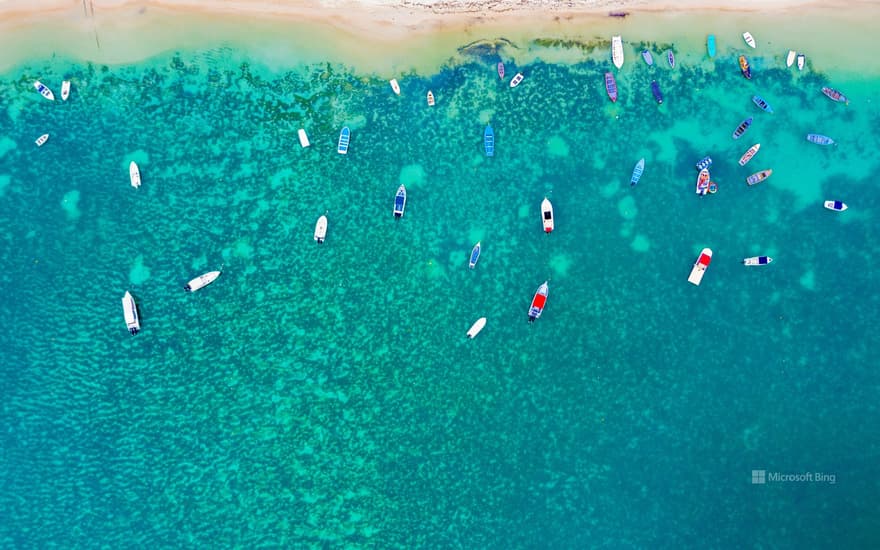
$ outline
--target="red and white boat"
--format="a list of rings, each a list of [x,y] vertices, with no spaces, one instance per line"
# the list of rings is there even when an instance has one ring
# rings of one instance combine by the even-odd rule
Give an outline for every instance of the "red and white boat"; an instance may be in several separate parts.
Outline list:
[[[712,255],[712,250],[708,248],[704,248],[694,265],[690,274],[688,281],[693,284],[699,286],[701,282],[705,272],[711,261]]]
[[[706,195],[709,189],[710,177],[710,173],[708,168],[704,168],[699,172],[696,184],[696,194],[703,196]]]
[[[543,226],[545,233],[550,233],[553,231],[554,227],[553,210],[551,202],[545,197],[541,205],[542,218]]]
[[[531,303],[529,311],[529,322],[532,322],[538,318],[539,318],[542,313],[545,306],[549,290],[547,281],[546,281],[540,285],[535,294]]]
[[[521,83],[525,76],[521,73],[517,73],[512,79],[509,84],[511,88],[513,88],[517,86]]]
[[[754,156],[760,148],[760,143],[756,143],[747,150],[742,156],[739,160],[739,165],[743,166],[749,162]]]

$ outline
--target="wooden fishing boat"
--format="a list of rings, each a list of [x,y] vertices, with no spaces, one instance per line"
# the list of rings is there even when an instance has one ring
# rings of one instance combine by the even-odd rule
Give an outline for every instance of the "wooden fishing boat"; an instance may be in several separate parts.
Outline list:
[[[484,131],[484,150],[487,157],[494,157],[494,132],[491,125],[487,125]]]
[[[773,173],[772,169],[766,169],[755,173],[747,177],[746,180],[748,185],[751,186],[761,182],[768,178]]]
[[[653,64],[653,58],[651,52],[648,50],[643,50],[641,54],[643,58],[647,65],[652,66]]]
[[[349,127],[343,127],[340,133],[337,149],[338,153],[343,155],[347,154],[350,142],[351,133]]]
[[[834,145],[835,143],[833,139],[827,136],[819,134],[811,133],[806,136],[807,141],[820,145]]]
[[[749,148],[742,156],[739,160],[739,165],[743,166],[749,162],[754,156],[760,148],[760,143],[756,143]]]
[[[838,91],[829,87],[823,87],[822,92],[825,96],[832,100],[836,102],[840,102],[848,105],[849,101],[845,95]]]
[[[529,318],[529,322],[532,322],[540,317],[546,304],[547,297],[549,292],[548,281],[546,281],[540,285],[536,292],[530,305],[528,316]]]
[[[687,281],[698,286],[700,285],[706,270],[710,264],[712,257],[712,250],[708,248],[704,248],[701,252],[697,260],[694,264]]]
[[[746,56],[742,55],[739,58],[739,64],[741,72],[746,79],[751,79],[751,70],[750,65]]]
[[[643,173],[645,165],[645,159],[641,158],[637,163],[634,168],[631,177],[631,186],[635,186],[639,181]]]
[[[675,69],[675,63],[676,63],[674,54],[672,50],[669,50],[666,55],[667,61],[671,68]]]
[[[505,67],[503,62],[498,62],[497,67],[497,72],[500,79],[502,80],[504,79],[505,71]]]
[[[606,91],[609,97],[612,102],[616,102],[618,98],[618,92],[616,82],[614,77],[611,72],[605,72],[604,79]]]
[[[742,136],[745,132],[751,125],[753,121],[753,117],[749,117],[744,120],[739,124],[735,130],[732,135],[733,139],[737,139]]]
[[[760,96],[755,94],[752,98],[753,103],[757,106],[764,111],[769,113],[773,113],[773,110],[769,103]]]

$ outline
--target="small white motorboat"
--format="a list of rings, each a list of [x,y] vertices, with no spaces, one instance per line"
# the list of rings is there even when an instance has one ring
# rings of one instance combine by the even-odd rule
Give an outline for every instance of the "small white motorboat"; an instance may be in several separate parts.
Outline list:
[[[472,339],[485,327],[486,323],[486,317],[481,317],[475,322],[467,332],[467,338]]]
[[[743,35],[742,35],[747,45],[751,47],[752,48],[756,48],[756,43],[754,37],[749,33],[751,32],[744,32]]]
[[[773,260],[770,256],[756,256],[756,257],[743,258],[743,264],[747,266],[755,266],[766,265],[770,264]]]
[[[393,91],[396,95],[400,95],[400,89],[398,81],[395,79],[391,79],[390,81],[390,85]]]
[[[761,145],[760,143],[756,143],[749,148],[741,157],[738,162],[740,166],[745,166],[754,156],[759,150]]]
[[[128,329],[131,335],[137,334],[140,330],[139,317],[136,304],[134,299],[128,291],[126,291],[122,299],[122,303],[124,311],[124,318]]]
[[[301,128],[298,131],[298,137],[302,148],[306,148],[310,146],[309,140],[305,130]]]
[[[35,142],[38,147],[40,147],[44,144],[45,144],[49,137],[49,134],[43,134],[36,139]]]
[[[828,201],[824,201],[824,207],[827,209],[840,212],[847,210],[848,206],[844,203],[840,201],[830,200],[826,200]]]
[[[554,229],[554,221],[553,208],[551,203],[548,198],[545,197],[541,204],[541,210],[543,227],[545,233],[551,233]]]
[[[328,221],[326,215],[321,215],[316,223],[314,235],[314,239],[318,244],[322,244],[324,242],[326,235]]]
[[[67,80],[66,80],[62,82],[61,94],[61,98],[64,102],[65,101],[67,100],[69,96],[71,83]]]
[[[129,166],[131,186],[135,188],[140,187],[141,183],[141,178],[138,165],[133,161],[131,161]]]
[[[687,281],[693,284],[699,286],[701,282],[705,272],[711,261],[712,255],[712,250],[708,248],[704,248],[694,265]]]
[[[194,292],[208,285],[217,279],[220,275],[222,271],[212,271],[201,275],[191,280],[183,289],[189,292]]]
[[[511,80],[509,84],[510,87],[513,88],[517,86],[521,83],[525,76],[521,73],[517,73]]]
[[[434,106],[435,104],[435,100],[434,95],[430,89],[427,93],[427,102],[428,106]]]
[[[44,85],[39,81],[35,81],[34,85],[37,90],[42,96],[48,100],[54,101],[54,95],[52,91],[48,87]]]
[[[405,208],[407,195],[405,186],[401,184],[398,189],[394,201],[393,214],[395,218],[400,218],[403,216]]]
[[[797,57],[797,64],[798,70],[803,70],[805,63],[805,55],[800,53]]]
[[[794,63],[796,58],[796,52],[793,50],[789,50],[789,51],[786,58],[786,65],[787,67],[791,67]]]
[[[351,133],[349,127],[343,127],[340,133],[337,150],[339,154],[347,154],[350,142]]]
[[[622,38],[619,34],[615,36],[612,36],[612,56],[613,64],[619,69],[621,68],[624,62],[624,53],[622,45]]]
[[[548,281],[546,281],[540,285],[536,292],[530,305],[528,317],[529,317],[529,322],[532,322],[541,316],[542,313],[545,306],[549,291],[548,285]]]
[[[472,269],[474,268],[478,261],[481,253],[481,242],[478,242],[473,248],[469,260],[469,268]]]

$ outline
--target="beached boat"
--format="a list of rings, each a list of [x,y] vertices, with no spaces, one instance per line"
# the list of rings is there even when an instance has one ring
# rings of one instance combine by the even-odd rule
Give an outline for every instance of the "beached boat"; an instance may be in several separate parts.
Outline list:
[[[497,72],[500,79],[502,80],[504,79],[505,71],[505,67],[503,62],[499,62],[497,65]]]
[[[639,181],[643,173],[645,165],[645,159],[641,158],[637,163],[634,168],[631,177],[631,186],[635,186]]]
[[[494,132],[491,125],[487,125],[484,131],[484,147],[485,153],[487,157],[493,157],[495,145],[494,144]]]
[[[124,317],[128,330],[131,335],[136,335],[140,330],[140,325],[138,312],[136,303],[130,292],[126,291],[122,299],[122,304],[124,312]]]
[[[389,83],[393,91],[396,95],[400,95],[400,87],[398,81],[395,79],[390,79]]]
[[[732,135],[733,139],[737,139],[742,136],[745,132],[751,125],[753,121],[753,117],[749,117],[744,120],[739,124],[735,130]]]
[[[310,142],[307,135],[305,130],[301,127],[298,131],[298,138],[302,148],[306,148],[310,146]]]
[[[703,196],[707,194],[709,186],[710,180],[710,173],[707,167],[700,170],[696,182],[696,194]]]
[[[40,147],[44,144],[45,144],[49,137],[49,134],[43,134],[36,139],[35,142],[38,147]]]
[[[803,69],[805,65],[805,55],[800,53],[797,57],[797,64],[798,70],[803,70]]]
[[[840,102],[848,105],[849,101],[845,95],[838,91],[829,87],[823,87],[822,92],[825,96],[832,100],[836,102]]]
[[[339,154],[347,154],[350,142],[351,133],[349,127],[343,127],[340,133],[337,150]]]
[[[707,52],[710,59],[716,55],[716,40],[714,35],[710,34],[707,38]]]
[[[754,37],[749,33],[751,32],[744,32],[742,36],[747,45],[752,48],[756,48],[756,43]]]
[[[651,81],[651,87],[652,93],[659,105],[663,103],[663,96],[658,83],[655,81]]]
[[[129,166],[130,178],[130,182],[132,187],[136,188],[140,187],[141,183],[141,177],[138,165],[133,161],[131,161]]]
[[[404,213],[406,203],[407,195],[405,186],[402,183],[399,187],[395,196],[393,208],[393,214],[395,218],[401,218]]]
[[[472,269],[474,268],[478,261],[481,253],[481,242],[478,242],[473,248],[469,260],[469,268]]]
[[[743,258],[743,264],[747,266],[754,266],[767,265],[772,263],[773,259],[768,256],[756,256],[756,257]]]
[[[318,219],[316,223],[314,234],[314,239],[316,243],[321,244],[325,241],[328,224],[328,220],[326,215],[321,215]]]
[[[39,81],[35,81],[34,85],[37,90],[42,96],[48,100],[54,101],[54,96],[53,92]]]
[[[540,317],[545,306],[549,290],[548,282],[546,281],[540,285],[536,292],[530,305],[528,316],[529,318],[529,322],[532,322]]]
[[[525,76],[521,73],[517,73],[511,80],[509,85],[512,89],[513,88],[517,86],[521,83]]]
[[[709,168],[713,163],[712,157],[707,156],[702,159],[696,163],[696,169],[701,170]]]
[[[619,69],[621,68],[624,62],[624,53],[622,45],[622,39],[620,35],[612,36],[612,56],[613,64]]]
[[[751,79],[751,70],[750,65],[746,56],[742,55],[738,57],[741,72],[746,79]]]
[[[428,106],[433,106],[435,105],[435,101],[434,94],[429,90],[426,97]]]
[[[793,50],[789,50],[789,51],[786,58],[786,65],[787,67],[791,67],[795,61],[796,57],[796,52]]]
[[[833,139],[827,136],[819,134],[811,133],[806,136],[807,141],[820,145],[834,145],[835,143]]]
[[[184,290],[188,292],[193,292],[201,289],[215,281],[220,275],[222,271],[213,271],[202,274],[191,280],[184,286]]]
[[[739,165],[743,166],[749,162],[760,149],[760,143],[756,143],[749,148],[742,156],[739,160]]]
[[[673,50],[669,50],[666,55],[667,61],[671,68],[675,68],[675,58]]]
[[[651,52],[648,50],[643,50],[641,54],[643,58],[647,65],[652,66],[653,64],[653,58]]]
[[[827,209],[840,212],[845,211],[848,207],[846,204],[840,201],[830,200],[826,200],[828,201],[824,201],[824,207]]]
[[[605,72],[604,79],[606,91],[609,97],[612,102],[616,102],[618,98],[618,92],[615,79],[611,72]]]
[[[748,185],[751,186],[761,182],[768,178],[773,173],[772,169],[766,169],[755,173],[747,177],[746,180]]]
[[[70,91],[71,83],[70,81],[66,80],[62,82],[61,93],[61,98],[64,102],[68,99]]]
[[[769,103],[760,96],[755,94],[752,98],[753,103],[757,106],[764,111],[769,113],[773,113],[773,110]]]
[[[486,318],[482,317],[477,320],[471,327],[467,332],[467,338],[472,339],[485,327],[486,323]]]
[[[694,264],[688,279],[689,282],[695,285],[699,286],[702,280],[706,270],[710,263],[712,258],[712,250],[708,248],[704,248],[701,252],[697,260]]]
[[[553,208],[551,203],[548,198],[545,197],[541,204],[541,209],[543,228],[545,233],[551,233],[554,229],[554,225]]]

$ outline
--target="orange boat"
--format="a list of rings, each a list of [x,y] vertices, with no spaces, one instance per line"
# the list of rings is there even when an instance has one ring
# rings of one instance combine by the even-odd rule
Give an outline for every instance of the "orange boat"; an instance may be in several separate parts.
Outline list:
[[[751,79],[751,71],[749,63],[747,59],[743,54],[739,58],[739,64],[741,71],[743,75],[746,79]]]

